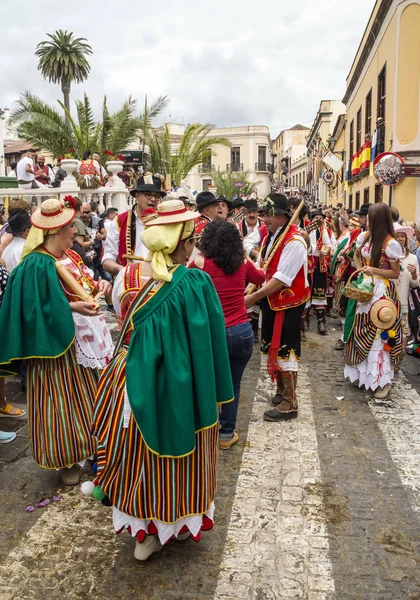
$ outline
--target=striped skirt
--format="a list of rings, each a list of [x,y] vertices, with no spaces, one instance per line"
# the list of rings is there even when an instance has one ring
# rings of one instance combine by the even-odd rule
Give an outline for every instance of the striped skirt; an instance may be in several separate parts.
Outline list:
[[[99,371],[83,367],[76,362],[75,348],[72,346],[65,354],[56,359],[31,359],[28,363],[28,399],[29,421],[32,453],[39,466],[50,469],[64,468],[78,463],[93,455],[96,451],[96,440],[91,434],[94,401],[99,378]]]
[[[104,370],[100,382],[95,407],[94,423],[98,441],[98,465],[97,484],[101,487],[115,507],[127,515],[144,520],[155,520],[167,523],[174,523],[186,517],[207,514],[213,503],[216,484],[216,467],[218,432],[218,425],[196,433],[196,448],[191,454],[178,458],[164,458],[154,453],[148,448],[134,419],[125,396],[125,362],[126,354],[123,350]],[[139,374],[139,384],[141,384],[141,374]]]

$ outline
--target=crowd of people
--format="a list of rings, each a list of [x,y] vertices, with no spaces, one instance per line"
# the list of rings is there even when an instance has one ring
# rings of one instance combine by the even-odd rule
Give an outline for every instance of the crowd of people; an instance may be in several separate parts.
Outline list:
[[[83,203],[71,196],[47,199],[33,212],[24,200],[12,200],[0,234],[0,326],[4,341],[0,349],[0,376],[20,375],[28,396],[28,414],[32,453],[39,466],[60,471],[64,485],[76,485],[86,460],[94,461],[96,473],[93,482],[84,482],[81,489],[111,507],[115,532],[128,531],[135,540],[134,556],[142,563],[171,540],[189,537],[196,541],[214,524],[217,452],[229,450],[240,439],[236,428],[242,377],[258,341],[266,370],[277,388],[262,419],[278,423],[299,417],[298,378],[301,347],[314,314],[318,336],[328,335],[326,316],[342,319],[343,335],[335,349],[344,351],[345,375],[351,382],[383,399],[387,396],[406,349],[419,334],[410,315],[410,296],[419,286],[419,267],[415,239],[419,232],[385,204],[363,205],[358,211],[309,205],[300,199],[273,192],[263,200],[237,198],[233,201],[205,190],[196,196],[196,206],[186,190],[163,190],[162,178],[148,174],[138,178],[131,192],[135,206],[122,214],[112,208],[98,216],[96,203]],[[121,332],[114,345],[102,311],[104,297],[107,308],[116,314]],[[0,414],[21,418],[25,413],[4,400],[4,379],[0,379]],[[84,160],[81,176],[100,177],[100,164],[89,153]],[[14,434],[0,432],[0,442],[8,442]],[[32,291],[30,311],[27,304],[28,289]]]

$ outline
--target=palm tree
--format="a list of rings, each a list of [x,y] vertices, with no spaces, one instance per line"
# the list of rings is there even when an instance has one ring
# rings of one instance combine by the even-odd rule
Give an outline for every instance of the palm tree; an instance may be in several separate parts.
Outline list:
[[[148,103],[148,98],[146,94],[143,112],[141,118],[141,135],[142,149],[144,154],[146,145],[153,137],[153,127],[152,122],[155,117],[159,115],[169,102],[168,96],[161,96],[154,102],[150,106]]]
[[[150,149],[150,164],[146,165],[154,172],[160,172],[165,175],[170,174],[172,180],[179,186],[182,181],[194,167],[200,164],[212,155],[212,147],[218,145],[227,146],[231,146],[231,142],[227,138],[220,136],[210,136],[208,135],[214,126],[210,124],[201,124],[197,123],[188,126],[185,131],[182,137],[178,148],[175,153],[172,153],[168,126],[164,126],[163,131],[155,132],[148,136],[147,143]]]
[[[249,180],[250,174],[250,170],[243,172],[221,171],[209,171],[208,173],[217,189],[217,194],[225,196],[228,200],[232,201],[234,197],[238,195],[239,188],[241,195],[251,195],[255,190],[256,186],[263,182],[260,180]],[[235,184],[241,182],[244,184],[241,188],[236,187]]]
[[[39,43],[36,50],[35,55],[39,57],[38,71],[40,70],[44,78],[55,83],[60,82],[64,98],[64,103],[67,113],[70,113],[70,96],[71,82],[81,83],[86,79],[90,71],[90,66],[85,55],[92,55],[92,49],[90,45],[86,43],[86,38],[74,38],[72,32],[58,30],[53,34],[47,34],[50,40]],[[68,119],[66,115],[66,123],[68,126]]]
[[[81,158],[83,151],[87,149],[101,153],[101,158],[105,158],[104,151],[109,150],[115,154],[120,152],[137,139],[143,122],[143,115],[136,115],[136,101],[129,97],[120,109],[111,114],[108,109],[105,96],[102,108],[102,118],[100,122],[95,121],[93,109],[88,97],[84,94],[84,99],[76,102],[76,108],[77,118],[73,118],[67,111],[63,103],[58,101],[64,112],[64,117],[61,111],[49,105],[27,91],[19,99],[17,108],[11,116],[11,122],[17,126],[17,132],[20,138],[48,151],[55,157],[68,153],[70,148],[75,148],[75,156]],[[70,126],[65,126],[67,117]]]

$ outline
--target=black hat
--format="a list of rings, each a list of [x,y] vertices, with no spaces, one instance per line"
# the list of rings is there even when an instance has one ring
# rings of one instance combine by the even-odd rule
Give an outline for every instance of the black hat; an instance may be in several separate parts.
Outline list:
[[[319,208],[315,208],[317,209],[312,210],[310,214],[310,215],[312,219],[316,216],[320,216],[324,217],[323,211]]]
[[[238,197],[234,199],[232,203],[232,207],[233,209],[238,208],[242,206],[244,206],[245,203],[242,197]]]
[[[131,190],[130,193],[134,198],[136,193],[143,193],[147,192],[159,194],[162,198],[166,196],[166,192],[161,190],[162,184],[161,178],[149,175],[144,175],[146,176],[139,177],[137,181],[137,185],[136,189]]]
[[[289,202],[286,196],[282,194],[271,192],[267,197],[263,205],[258,210],[270,213],[274,212],[275,215],[279,215],[283,214],[290,217],[290,211]]]
[[[362,205],[361,205],[360,209],[355,213],[359,216],[367,216],[370,206],[372,206],[372,203],[366,203]]]
[[[229,210],[231,210],[233,208],[232,203],[232,201],[228,200],[225,196],[221,195],[220,194],[217,198],[217,201],[220,202],[225,202],[228,206]]]
[[[8,225],[6,229],[7,233],[17,234],[24,231],[26,229],[31,227],[31,223],[29,214],[25,210],[22,209],[15,211],[9,216],[8,221]]]
[[[207,206],[218,203],[219,201],[212,192],[206,191],[204,191],[197,194],[196,199],[197,210],[200,211]]]
[[[256,199],[249,199],[244,202],[244,208],[249,211],[257,211],[259,210],[259,206],[258,203]]]

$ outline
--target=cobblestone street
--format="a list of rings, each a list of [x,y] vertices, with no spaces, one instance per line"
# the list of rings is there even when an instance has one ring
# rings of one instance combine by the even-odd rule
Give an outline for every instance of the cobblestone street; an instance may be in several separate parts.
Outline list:
[[[305,345],[299,380],[300,419],[280,424],[261,420],[274,387],[260,367],[260,357],[256,350],[244,377],[238,422],[239,444],[220,454],[215,529],[203,534],[202,542],[172,542],[140,569],[133,556],[134,542],[127,533],[114,536],[110,509],[81,494],[78,486],[70,490],[60,487],[58,473],[38,469],[30,454],[27,423],[13,419],[0,419],[1,428],[18,431],[17,441],[0,447],[0,600],[121,600],[130,598],[172,600],[272,600],[280,598],[316,600],[420,600],[420,362],[407,356],[388,401],[375,401],[343,380],[343,354],[333,349],[339,334],[336,321],[330,320],[327,338],[311,332]],[[62,499],[26,514],[25,506],[60,493]],[[6,384],[9,399],[24,407],[17,380]],[[93,479],[86,466],[84,479]]]

